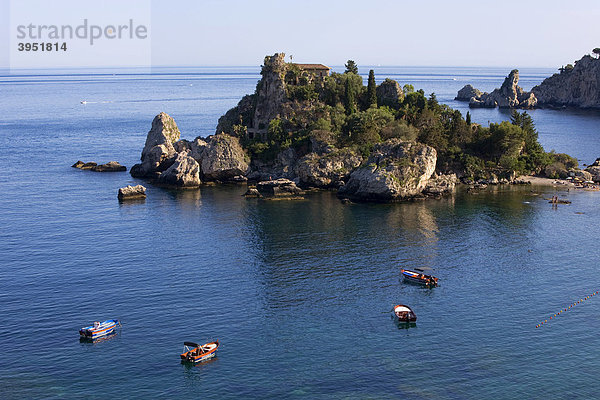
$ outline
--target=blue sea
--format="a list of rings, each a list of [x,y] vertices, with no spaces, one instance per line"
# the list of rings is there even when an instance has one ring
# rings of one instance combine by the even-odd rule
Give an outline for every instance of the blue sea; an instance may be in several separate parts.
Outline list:
[[[600,295],[590,295],[600,289],[598,235],[600,219],[600,193],[548,187],[497,186],[474,194],[459,189],[455,196],[415,203],[342,205],[329,191],[308,194],[306,201],[270,202],[243,198],[244,185],[203,186],[198,190],[173,191],[148,185],[147,200],[120,204],[116,197],[118,187],[141,183],[126,172],[101,174],[69,167],[77,160],[103,162],[115,160],[129,167],[138,161],[153,117],[163,110],[175,118],[185,139],[214,134],[218,117],[253,90],[260,76],[258,67],[158,68],[150,75],[124,71],[29,71],[1,75],[0,172],[0,399],[208,398],[481,399],[597,398],[600,391],[597,369],[600,352]],[[468,106],[452,99],[467,82],[487,92],[501,84],[509,68],[373,67],[379,81],[389,77],[436,94],[438,100],[466,113]],[[531,110],[543,147],[571,154],[587,165],[600,156],[600,113],[596,111]],[[184,341],[203,342],[219,338],[221,346],[215,359],[197,366],[181,365],[179,357]],[[123,322],[117,335],[93,344],[79,342],[79,328],[111,317]],[[430,290],[401,282],[400,268],[430,268],[440,280],[440,286]],[[417,325],[408,329],[392,320],[392,305],[409,304],[418,315]],[[505,110],[471,110],[473,121],[485,125],[510,118]],[[528,90],[555,71],[547,69],[521,69],[521,85]],[[553,208],[546,199],[556,195],[573,203]]]

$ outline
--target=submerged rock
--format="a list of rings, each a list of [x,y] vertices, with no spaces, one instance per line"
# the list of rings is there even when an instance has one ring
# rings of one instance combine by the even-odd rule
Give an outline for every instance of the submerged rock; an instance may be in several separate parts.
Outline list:
[[[117,172],[126,171],[126,167],[115,161],[111,161],[107,163],[99,165],[95,162],[91,162],[85,163],[79,160],[71,167],[85,170],[89,170],[97,172]]]
[[[245,197],[248,198],[258,198],[262,196],[256,187],[249,187],[245,193],[244,194]]]
[[[406,142],[399,139],[391,139],[375,146],[371,155],[364,165],[351,173],[348,183],[339,189],[338,195],[349,199],[365,201],[397,201],[412,198],[422,193],[435,169],[437,158],[437,151],[432,147],[414,142]]]
[[[173,164],[166,170],[162,173],[158,179],[160,183],[180,187],[196,187],[201,184],[200,177],[200,168],[198,163],[190,156],[188,150],[177,154]]]
[[[78,160],[75,164],[72,165],[73,168],[76,168],[84,170],[90,170],[96,167],[98,163],[94,162],[89,162],[85,163],[82,161]]]
[[[294,182],[288,179],[281,178],[279,179],[259,182],[256,187],[261,196],[266,197],[282,197],[299,196],[305,193],[299,188],[298,188]]]
[[[121,201],[125,200],[138,199],[142,199],[146,198],[146,189],[143,185],[139,185],[133,186],[129,185],[119,189],[118,192],[118,199]]]
[[[97,165],[96,167],[92,168],[93,171],[100,172],[120,172],[125,171],[128,169],[126,167],[115,161],[111,161],[105,164]]]

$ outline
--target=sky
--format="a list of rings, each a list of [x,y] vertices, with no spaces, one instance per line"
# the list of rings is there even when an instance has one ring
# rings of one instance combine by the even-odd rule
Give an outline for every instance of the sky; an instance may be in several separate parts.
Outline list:
[[[114,2],[100,13],[96,10],[107,2],[77,0],[78,7],[72,6],[74,0],[53,0],[51,8],[30,17],[37,24],[47,23],[69,17],[72,21],[111,12],[121,19],[138,18],[138,12],[150,16],[149,53],[144,50],[135,55],[124,45],[102,50],[100,45],[94,48],[98,57],[79,56],[81,62],[85,58],[89,64],[129,62],[150,63],[154,66],[247,66],[260,65],[265,55],[281,52],[293,55],[296,62],[321,63],[333,66],[341,65],[350,58],[360,65],[417,66],[492,66],[516,68],[531,67],[557,67],[571,63],[600,45],[600,0],[548,0],[495,1],[475,0],[382,1],[328,0],[251,0],[137,0],[141,6],[131,7],[132,0]],[[26,8],[27,3],[40,0],[0,0],[0,67],[6,67],[18,54],[10,59],[7,55],[16,45],[11,25],[16,17],[6,11],[12,8]]]

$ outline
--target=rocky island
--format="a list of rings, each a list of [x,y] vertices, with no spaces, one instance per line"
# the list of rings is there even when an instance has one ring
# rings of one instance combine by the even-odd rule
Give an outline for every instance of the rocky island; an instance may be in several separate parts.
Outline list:
[[[560,73],[555,74],[545,79],[541,84],[534,87],[529,93],[518,86],[519,74],[518,70],[511,71],[500,88],[496,89],[490,93],[483,93],[471,85],[467,85],[460,90],[455,99],[462,101],[469,101],[469,107],[504,108],[560,108],[564,107],[583,108],[591,108],[596,109],[600,108],[600,59],[585,54],[580,60],[559,69]]]
[[[286,62],[283,52],[265,57],[255,93],[245,96],[219,119],[215,135],[184,140],[175,121],[164,112],[156,116],[148,133],[140,162],[129,170],[133,177],[147,179],[157,184],[192,189],[205,182],[257,182],[257,188],[250,188],[247,196],[295,195],[309,188],[337,190],[340,198],[361,201],[400,201],[431,196],[436,197],[451,192],[457,182],[511,182],[519,175],[533,173],[559,177],[577,168],[577,161],[566,155],[545,152],[537,140],[537,133],[529,115],[515,112],[511,121],[485,127],[467,122],[459,112],[437,102],[434,93],[427,97],[424,92],[387,78],[377,85],[371,69],[366,87],[354,62],[349,59],[344,73],[330,73],[330,68],[321,64],[299,64]],[[514,71],[493,99],[509,94],[521,104],[533,101],[533,97],[518,88],[518,72]]]

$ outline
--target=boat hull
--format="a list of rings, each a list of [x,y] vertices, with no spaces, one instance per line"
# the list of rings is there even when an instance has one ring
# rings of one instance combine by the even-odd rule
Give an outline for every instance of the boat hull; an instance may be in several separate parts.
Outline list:
[[[402,270],[402,274],[403,278],[406,282],[413,283],[421,285],[433,287],[433,286],[437,286],[437,278],[429,275],[420,274],[415,272],[406,270]]]
[[[190,350],[180,355],[182,362],[187,363],[194,363],[194,364],[209,360],[215,357],[219,346],[219,341],[206,344],[198,348]],[[197,354],[199,348],[202,349],[203,353]],[[208,347],[211,350],[205,351]]]
[[[117,327],[118,321],[116,320],[110,320],[102,323],[98,328],[90,327],[82,328],[79,332],[81,338],[94,340],[95,339],[107,336],[115,332]]]

